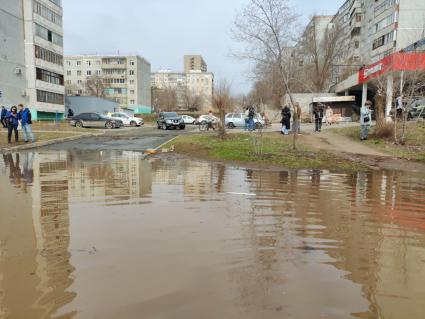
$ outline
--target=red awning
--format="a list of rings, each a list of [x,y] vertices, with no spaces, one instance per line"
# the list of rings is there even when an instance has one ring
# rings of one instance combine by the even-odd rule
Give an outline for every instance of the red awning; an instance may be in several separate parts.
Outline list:
[[[360,70],[359,75],[359,83],[363,83],[367,82],[372,79],[376,78],[390,71],[408,71],[425,70],[425,53],[406,53],[398,52],[386,57],[383,59],[371,65]]]

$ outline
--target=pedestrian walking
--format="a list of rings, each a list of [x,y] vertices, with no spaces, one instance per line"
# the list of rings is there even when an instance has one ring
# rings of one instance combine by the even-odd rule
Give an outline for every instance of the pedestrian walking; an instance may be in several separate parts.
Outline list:
[[[333,112],[332,108],[328,105],[325,112],[326,119],[326,123],[327,125],[331,125],[334,123],[332,122],[333,116]]]
[[[72,118],[74,115],[74,113],[72,109],[70,107],[68,110],[68,114],[67,115],[69,119],[73,119]]]
[[[18,105],[19,109],[19,120],[20,118],[23,133],[24,143],[28,143],[30,139],[33,144],[35,142],[35,138],[32,129],[31,124],[32,126],[32,116],[30,110],[26,107],[25,107],[21,104]]]
[[[247,131],[249,126],[249,107],[247,107],[244,114],[245,116],[245,131]]]
[[[301,132],[300,128],[301,126],[301,115],[302,111],[299,103],[297,101],[295,104],[295,108],[296,114],[294,114],[293,128],[294,129],[292,130],[298,134],[302,133]]]
[[[313,112],[315,123],[315,131],[317,132],[321,132],[322,127],[322,123],[324,115],[323,107],[318,105],[316,105]]]
[[[18,111],[16,106],[12,106],[9,112],[7,112],[6,118],[7,122],[8,132],[8,143],[11,144],[11,139],[13,131],[14,132],[15,138],[15,142],[18,142],[19,138],[18,131],[19,122],[19,118]]]
[[[248,112],[248,129],[249,131],[253,131],[255,127],[254,119],[256,112],[255,114],[255,110],[253,106],[250,106]]]
[[[403,100],[401,96],[398,96],[396,100],[396,115],[398,119],[402,119],[403,115]]]
[[[291,111],[288,105],[285,105],[281,112],[282,120],[281,119],[282,127],[282,134],[287,135],[289,134],[291,117]]]
[[[364,141],[368,139],[368,136],[370,128],[372,123],[372,119],[370,107],[372,106],[372,102],[368,100],[362,108],[361,107],[360,114],[360,121],[361,127],[360,140]]]
[[[3,105],[1,108],[0,114],[0,118],[1,124],[3,127],[3,128],[7,128],[7,122],[6,120],[7,110]]]

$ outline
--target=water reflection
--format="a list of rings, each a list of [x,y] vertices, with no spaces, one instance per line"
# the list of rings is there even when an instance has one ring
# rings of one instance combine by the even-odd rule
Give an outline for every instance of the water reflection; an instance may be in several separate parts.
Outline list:
[[[172,158],[146,161],[136,152],[87,152],[71,151],[5,155],[0,163],[0,203],[9,203],[0,215],[0,318],[88,318],[88,314],[104,318],[139,318],[141,312],[148,318],[172,316],[176,318],[197,318],[205,316],[205,309],[214,318],[317,318],[425,318],[425,178],[387,171],[342,174],[326,171],[261,171]],[[88,254],[81,254],[82,247],[91,249]]]

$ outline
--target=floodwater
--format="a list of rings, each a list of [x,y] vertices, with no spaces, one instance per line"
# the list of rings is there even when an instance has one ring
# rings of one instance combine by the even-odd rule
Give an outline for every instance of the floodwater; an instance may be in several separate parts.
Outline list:
[[[0,157],[0,318],[26,319],[67,318],[137,319],[246,318],[250,319],[289,318],[425,318],[425,180],[423,176],[384,171],[343,175],[326,171],[260,171],[173,158],[143,160],[139,153],[112,151],[78,151],[74,150],[16,154]]]

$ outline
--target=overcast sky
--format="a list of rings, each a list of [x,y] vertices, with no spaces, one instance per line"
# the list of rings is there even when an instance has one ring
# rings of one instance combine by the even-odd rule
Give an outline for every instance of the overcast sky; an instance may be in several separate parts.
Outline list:
[[[236,12],[250,0],[94,0],[63,0],[64,14],[65,54],[139,54],[151,62],[152,70],[169,69],[176,71],[183,71],[183,55],[188,54],[202,54],[207,63],[209,70],[215,74],[217,82],[224,77],[231,83],[232,90],[236,93],[247,92],[251,85],[248,75],[249,71],[249,65],[230,57],[230,52],[235,49],[235,45],[230,36],[230,32]],[[334,14],[344,0],[292,0],[294,8],[306,21],[311,14]]]

